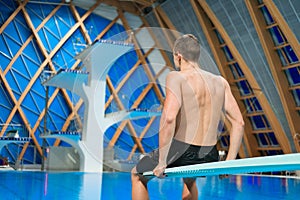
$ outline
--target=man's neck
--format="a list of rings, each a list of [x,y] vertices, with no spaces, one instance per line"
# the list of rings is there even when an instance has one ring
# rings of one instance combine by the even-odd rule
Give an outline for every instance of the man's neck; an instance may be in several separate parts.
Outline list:
[[[198,64],[193,62],[189,62],[190,61],[186,62],[182,62],[181,64],[181,68],[180,66],[181,71],[188,71],[192,70],[199,69]]]

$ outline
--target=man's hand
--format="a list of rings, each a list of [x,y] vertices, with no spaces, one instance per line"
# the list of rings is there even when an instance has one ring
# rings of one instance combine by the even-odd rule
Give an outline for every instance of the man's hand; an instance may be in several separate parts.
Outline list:
[[[165,176],[164,172],[166,168],[167,165],[165,164],[161,164],[159,163],[155,168],[153,171],[153,173],[156,177],[160,178],[164,178]]]

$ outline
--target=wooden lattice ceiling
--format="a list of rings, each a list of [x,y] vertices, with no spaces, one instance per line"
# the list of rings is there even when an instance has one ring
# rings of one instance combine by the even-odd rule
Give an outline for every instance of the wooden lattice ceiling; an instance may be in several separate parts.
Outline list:
[[[74,46],[74,41],[81,44],[88,45],[99,39],[106,38],[123,31],[131,32],[131,28],[124,14],[126,12],[139,12],[151,3],[144,1],[129,2],[125,1],[105,1],[109,5],[113,6],[118,13],[114,20],[108,21],[104,18],[99,18],[93,13],[104,1],[91,1],[86,3],[92,3],[86,11],[75,6],[75,2],[55,1],[32,1],[12,2],[8,0],[1,2],[7,11],[2,14],[3,21],[0,30],[3,45],[2,54],[1,75],[2,91],[7,100],[2,104],[2,108],[8,112],[1,117],[1,136],[5,135],[11,124],[23,124],[26,131],[33,139],[33,143],[27,143],[23,146],[11,146],[6,148],[6,155],[11,157],[12,162],[17,162],[25,158],[29,162],[35,162],[29,158],[36,149],[38,154],[42,156],[42,140],[38,135],[46,130],[57,130],[66,131],[76,124],[76,128],[80,130],[82,126],[82,119],[80,113],[84,105],[81,99],[74,100],[73,96],[70,92],[59,88],[53,89],[49,92],[47,108],[45,108],[45,90],[41,83],[44,69],[54,73],[60,68],[81,69],[80,61],[74,60],[77,50]],[[107,76],[108,95],[105,109],[112,110],[132,109],[145,104],[146,100],[150,96],[157,99],[152,102],[163,103],[163,94],[161,88],[155,83],[161,75],[169,71],[171,64],[163,65],[157,74],[153,74],[147,60],[156,47],[154,42],[152,47],[145,51],[138,49],[122,64],[117,72],[123,72],[125,64],[129,70],[122,80],[116,80],[115,76]],[[113,147],[119,143],[129,148],[127,158],[131,159],[135,151],[143,152],[148,151],[155,146],[155,142],[150,145],[141,141],[151,130],[152,123],[158,120],[153,117],[145,122],[145,127],[138,131],[131,121],[125,121],[112,129],[109,138],[108,147]],[[131,107],[126,108],[121,90],[126,83],[130,88],[130,82],[135,78],[147,80],[133,101],[129,103]],[[52,143],[48,141],[48,145],[61,145],[61,141],[57,140]],[[120,139],[125,131],[130,137],[124,140]],[[136,39],[131,37],[131,42],[138,46]],[[146,21],[141,19],[143,23],[140,28],[147,26]],[[99,20],[107,25],[99,27]],[[93,31],[88,31],[88,26],[94,28]],[[44,120],[46,115],[48,119],[46,123]],[[132,142],[128,141],[131,136]],[[21,75],[20,79],[15,77]],[[20,150],[10,150],[16,148]]]

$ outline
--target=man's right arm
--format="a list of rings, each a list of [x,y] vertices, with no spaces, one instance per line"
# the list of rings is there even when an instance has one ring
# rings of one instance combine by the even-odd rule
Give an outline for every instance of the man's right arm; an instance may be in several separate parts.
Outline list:
[[[170,72],[167,77],[166,82],[166,97],[164,102],[164,106],[160,122],[159,139],[159,161],[158,165],[153,171],[154,174],[159,177],[163,176],[163,172],[167,165],[167,157],[172,140],[174,136],[176,124],[176,117],[180,108],[181,104],[181,100],[180,79],[180,74],[177,72]]]
[[[226,160],[231,160],[235,159],[237,155],[240,148],[244,132],[244,122],[243,117],[236,101],[231,91],[230,87],[228,83],[224,78],[225,92],[225,100],[224,104],[225,110],[225,114],[227,118],[230,122],[231,123],[230,136],[230,141],[229,150],[227,155]]]

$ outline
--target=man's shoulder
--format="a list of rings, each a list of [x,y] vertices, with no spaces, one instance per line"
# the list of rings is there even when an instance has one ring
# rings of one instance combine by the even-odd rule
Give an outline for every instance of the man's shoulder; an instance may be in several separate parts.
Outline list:
[[[213,79],[217,79],[221,81],[221,80],[224,81],[225,80],[224,77],[223,77],[220,75],[212,73],[213,72],[205,71],[203,70],[204,73],[208,76]]]
[[[173,70],[175,71],[171,71],[167,74],[170,76],[176,76],[180,75],[180,71],[177,71]]]
[[[179,71],[170,71],[167,76],[167,78],[178,79],[182,78],[183,76],[183,74]]]

